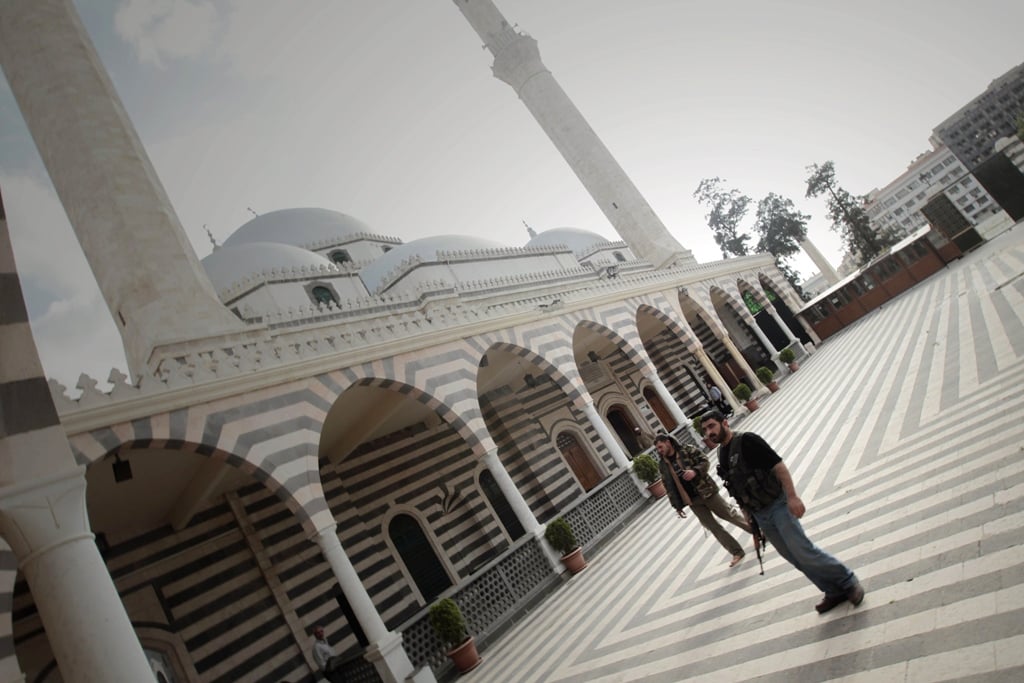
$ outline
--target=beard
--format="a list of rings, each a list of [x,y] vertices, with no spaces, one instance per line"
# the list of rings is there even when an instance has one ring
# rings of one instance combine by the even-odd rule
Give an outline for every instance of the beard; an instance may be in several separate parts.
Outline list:
[[[720,431],[716,433],[709,436],[709,439],[716,444],[720,444],[725,436],[723,432]]]

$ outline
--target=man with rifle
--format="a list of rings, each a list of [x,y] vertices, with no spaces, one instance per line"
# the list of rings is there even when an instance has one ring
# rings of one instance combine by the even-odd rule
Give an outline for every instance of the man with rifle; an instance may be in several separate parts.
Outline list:
[[[733,432],[721,412],[712,410],[701,417],[703,433],[713,442],[719,444],[718,474],[749,520],[755,522],[765,537],[777,550],[781,556],[802,572],[825,594],[815,608],[818,613],[824,613],[848,600],[856,607],[863,601],[864,591],[854,573],[837,559],[819,548],[808,539],[799,521],[805,512],[805,505],[798,496],[789,470],[772,448],[759,435],[749,432]]]

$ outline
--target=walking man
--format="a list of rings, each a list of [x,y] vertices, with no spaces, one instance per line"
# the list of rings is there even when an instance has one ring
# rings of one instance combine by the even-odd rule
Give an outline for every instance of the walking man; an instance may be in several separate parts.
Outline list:
[[[818,613],[824,613],[848,600],[856,607],[863,601],[864,591],[854,573],[837,559],[819,548],[808,539],[799,521],[807,509],[796,492],[790,471],[775,452],[759,435],[749,432],[732,432],[727,419],[718,411],[711,411],[702,416],[702,427],[706,436],[720,446],[718,472],[730,492],[740,505],[747,519],[755,522],[769,542],[775,546],[781,556],[802,572],[825,594],[815,608]]]
[[[654,442],[660,457],[659,466],[671,503],[681,517],[685,517],[684,508],[688,505],[700,522],[732,556],[729,567],[735,567],[743,558],[745,553],[738,541],[721,526],[715,515],[751,533],[751,527],[739,513],[720,495],[718,485],[708,474],[710,464],[707,456],[698,449],[688,444],[682,446],[671,436],[660,434]]]

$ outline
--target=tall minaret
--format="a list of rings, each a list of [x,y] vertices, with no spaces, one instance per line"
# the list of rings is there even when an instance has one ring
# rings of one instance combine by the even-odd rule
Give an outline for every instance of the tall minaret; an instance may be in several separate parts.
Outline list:
[[[638,256],[660,268],[671,265],[696,265],[693,255],[672,236],[541,60],[536,40],[513,29],[491,0],[453,0],[494,57],[493,72],[496,77],[512,86],[576,174],[621,237]]]
[[[134,377],[154,361],[154,349],[245,331],[244,325],[220,303],[186,236],[151,163],[75,11],[70,0],[3,0],[0,10],[0,63],[69,219],[123,339],[129,366]]]

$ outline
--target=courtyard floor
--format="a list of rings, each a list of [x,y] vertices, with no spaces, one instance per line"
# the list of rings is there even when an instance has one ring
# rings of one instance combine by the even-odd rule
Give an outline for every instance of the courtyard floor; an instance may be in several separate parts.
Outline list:
[[[568,581],[486,649],[482,666],[461,679],[491,682],[734,681],[1024,681],[1024,253],[1024,223],[1005,233],[830,339],[750,415],[733,426],[762,434],[787,462],[808,510],[803,521],[811,539],[855,569],[868,594],[859,608],[845,604],[822,616],[812,609],[821,594],[769,546],[761,577],[749,538],[737,530],[749,553],[736,569],[727,569],[728,556],[692,517],[680,520],[665,500],[651,503],[593,557],[587,570]]]

